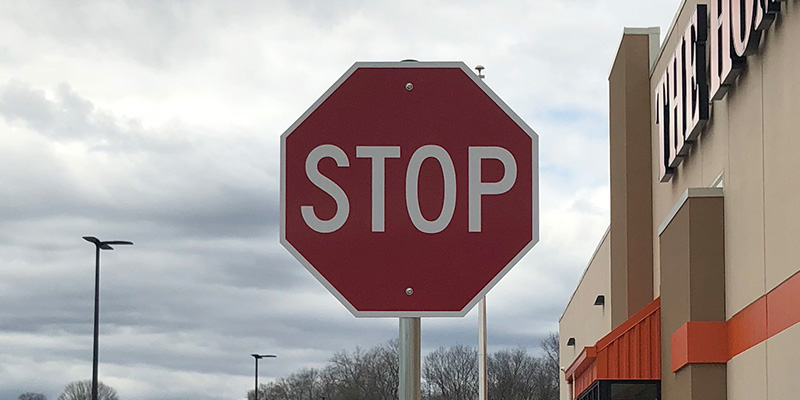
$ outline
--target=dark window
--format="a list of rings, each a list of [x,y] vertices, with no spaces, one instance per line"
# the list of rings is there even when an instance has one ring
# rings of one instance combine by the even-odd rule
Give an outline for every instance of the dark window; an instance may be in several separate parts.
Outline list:
[[[660,381],[609,381],[601,380],[596,382],[586,390],[578,396],[578,400],[660,400]]]

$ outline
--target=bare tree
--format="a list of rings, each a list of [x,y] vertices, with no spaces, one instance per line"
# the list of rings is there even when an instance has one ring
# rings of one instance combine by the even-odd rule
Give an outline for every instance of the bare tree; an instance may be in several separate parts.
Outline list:
[[[399,381],[398,374],[399,365],[396,340],[393,340],[384,345],[375,347],[367,351],[357,349],[355,353],[340,352],[335,354],[325,371],[336,390],[331,399],[350,399],[379,400],[383,399],[390,400],[396,399]]]
[[[47,400],[47,397],[43,394],[41,393],[28,392],[21,394],[18,398],[18,400]]]
[[[489,397],[498,400],[530,400],[534,398],[536,378],[540,362],[535,356],[529,355],[525,349],[519,348],[512,350],[500,350],[491,355],[488,359]]]
[[[273,396],[267,397],[270,390],[270,384],[260,383],[258,386],[258,399],[265,399],[270,398],[271,400]],[[247,400],[253,400],[256,398],[254,390],[249,390],[247,393]]]
[[[335,354],[323,369],[303,369],[271,383],[259,385],[259,399],[278,400],[392,400],[397,399],[399,379],[398,341],[394,340],[366,351],[358,347],[354,352],[340,351]],[[491,398],[497,400],[556,400],[558,396],[559,365],[558,360],[558,334],[551,334],[541,342],[542,354],[538,357],[529,353],[523,348],[497,351],[488,358],[489,392]],[[477,377],[477,350],[470,347],[458,345],[448,348],[441,347],[426,356],[422,368],[423,400],[474,400],[478,396]],[[248,393],[248,399],[254,400],[254,393],[251,389]],[[58,400],[85,400],[82,398],[62,398]]]
[[[397,339],[393,339],[385,345],[376,347],[370,350],[366,355],[365,360],[367,364],[368,372],[369,388],[368,393],[370,399],[380,399],[393,400],[398,398],[399,372],[398,343]]]
[[[540,358],[538,378],[539,384],[537,385],[536,400],[557,400],[559,396],[559,381],[560,376],[559,359],[559,338],[557,333],[551,333],[541,341],[541,347],[544,355]]]
[[[58,400],[92,400],[92,382],[89,380],[85,380],[81,381],[75,381],[68,384],[65,388],[63,392],[59,395]],[[98,400],[119,400],[116,390],[98,381]]]
[[[393,400],[397,399],[398,381],[398,372],[397,341],[393,340],[385,344],[365,351],[359,348],[354,352],[340,351],[335,354],[324,369],[304,369],[271,383],[259,385],[259,399],[280,400],[318,400],[322,398],[329,400]],[[248,393],[248,399],[255,399],[251,389]]]
[[[365,399],[365,387],[367,383],[367,375],[366,366],[362,361],[364,354],[363,349],[357,348],[355,352],[351,354],[346,351],[337,352],[331,359],[326,372],[337,390],[335,398],[343,398],[356,400]]]
[[[318,399],[324,396],[323,380],[321,378],[321,373],[318,369],[310,368],[305,368],[275,382],[264,385],[260,385],[259,392],[259,399],[279,400],[312,399]],[[253,398],[251,390],[248,394],[249,399]]]
[[[477,374],[477,349],[461,345],[457,345],[446,349],[441,347],[426,356],[422,370],[424,381],[426,397],[431,400],[473,400],[478,396]]]

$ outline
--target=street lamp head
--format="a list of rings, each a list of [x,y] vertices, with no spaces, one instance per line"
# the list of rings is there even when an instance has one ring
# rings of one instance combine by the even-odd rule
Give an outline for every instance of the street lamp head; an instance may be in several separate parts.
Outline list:
[[[91,236],[84,236],[83,239],[96,245],[98,245],[100,244],[100,240],[95,237]]]
[[[127,241],[111,240],[113,241],[101,241],[95,237],[91,236],[84,236],[83,239],[94,244],[99,248],[105,250],[114,250],[110,245],[133,245],[133,242]]]
[[[278,357],[276,355],[268,354],[260,354],[254,353],[250,355],[257,359],[268,358],[274,358]]]
[[[116,240],[114,241],[107,241],[103,242],[103,243],[111,245],[111,244],[116,245],[133,245],[133,242],[127,241],[122,241]]]

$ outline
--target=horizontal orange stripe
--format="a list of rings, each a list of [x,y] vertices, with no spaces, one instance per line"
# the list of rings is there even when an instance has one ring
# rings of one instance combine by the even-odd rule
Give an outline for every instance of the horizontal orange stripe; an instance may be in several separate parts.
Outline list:
[[[688,331],[688,323],[686,323],[677,330],[671,335],[671,359],[672,371],[675,372],[689,363],[688,348],[689,344]]]
[[[727,332],[728,358],[725,362],[794,325],[800,323],[800,272],[798,272],[765,295],[761,297],[737,313],[727,321]],[[680,351],[685,351],[695,345],[692,337],[680,329],[673,334],[673,340],[677,340]],[[685,354],[675,354],[673,349],[672,361],[674,367],[687,361]],[[704,338],[696,338],[702,343],[708,344]],[[685,346],[682,337],[674,337],[677,335],[684,335],[686,342]],[[687,363],[693,363],[689,359]]]
[[[767,295],[767,336],[771,337],[792,326],[800,322],[800,290],[800,274],[796,274],[781,284]]]
[[[767,306],[766,297],[761,297],[728,320],[729,358],[732,358],[767,339]]]
[[[800,323],[800,271],[740,311],[727,321],[689,321],[672,335],[672,367],[674,372],[686,365],[697,363],[725,363],[737,355],[778,334],[788,328]],[[601,352],[605,354],[604,350],[660,308],[659,297],[597,342],[596,346],[586,348],[567,370],[569,381],[578,378],[589,369],[599,368],[592,365]],[[593,380],[600,378],[594,375]]]
[[[687,364],[725,363],[729,360],[728,345],[728,327],[726,321],[688,321],[671,336],[672,371],[676,372]]]

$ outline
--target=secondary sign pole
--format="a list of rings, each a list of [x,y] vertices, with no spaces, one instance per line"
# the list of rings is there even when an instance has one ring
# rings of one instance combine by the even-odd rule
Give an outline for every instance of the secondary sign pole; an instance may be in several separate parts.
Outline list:
[[[488,384],[487,361],[487,334],[486,311],[486,295],[478,302],[478,317],[479,321],[478,330],[479,334],[478,343],[478,376],[479,400],[488,400]],[[478,77],[482,80],[486,77],[481,73],[485,68],[482,64],[475,67],[478,73]]]
[[[478,358],[479,380],[478,384],[479,388],[479,400],[487,400],[488,398],[487,350],[487,336],[486,313],[486,297],[483,297],[478,304],[479,325]]]
[[[419,317],[399,317],[399,400],[421,400],[421,347],[420,345],[421,321]]]

